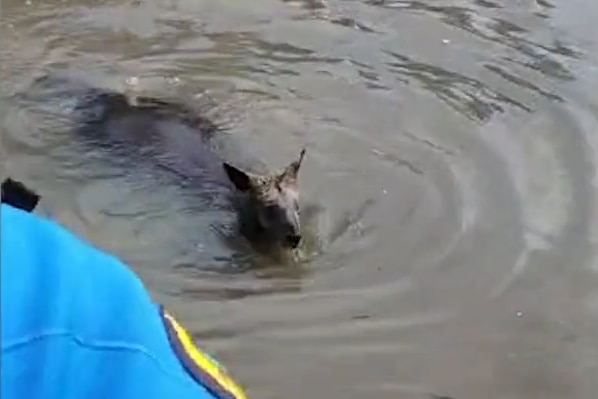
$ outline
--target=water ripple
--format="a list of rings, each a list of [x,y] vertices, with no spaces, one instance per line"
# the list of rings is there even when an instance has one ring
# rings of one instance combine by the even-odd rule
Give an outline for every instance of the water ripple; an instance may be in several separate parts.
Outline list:
[[[455,72],[451,72],[437,66],[411,60],[409,57],[388,50],[389,55],[393,56],[398,61],[387,63],[390,71],[399,75],[407,83],[413,80],[419,83],[422,87],[431,92],[454,109],[475,120],[486,121],[496,112],[505,112],[504,106],[508,105],[527,112],[532,111],[529,107],[514,99],[491,89],[482,82]]]
[[[124,258],[148,285],[157,299],[171,307],[198,340],[227,365],[255,397],[398,398],[541,398],[594,399],[598,390],[598,334],[598,177],[596,26],[590,14],[597,7],[590,0],[530,1],[466,0],[265,0],[261,2],[198,2],[190,0],[94,1],[3,0],[0,20],[2,97],[0,167],[40,190],[45,211],[96,244]],[[272,165],[283,165],[302,146],[309,147],[301,179],[302,220],[306,230],[302,247],[290,260],[259,257],[234,232],[234,217],[217,194],[199,200],[184,175],[140,168],[125,162],[108,162],[100,150],[83,151],[71,136],[73,99],[68,80],[38,80],[51,73],[81,77],[118,90],[209,103],[217,121],[234,121],[218,138],[217,146],[233,159],[254,155]]]

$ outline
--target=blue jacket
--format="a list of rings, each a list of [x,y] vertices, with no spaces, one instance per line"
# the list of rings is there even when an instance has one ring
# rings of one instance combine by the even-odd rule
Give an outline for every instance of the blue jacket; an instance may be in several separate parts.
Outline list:
[[[211,358],[196,348],[182,326],[159,305],[153,303],[138,277],[118,259],[80,240],[56,223],[2,203],[1,214],[1,361],[1,399],[139,399],[167,398],[186,399],[245,399],[243,392]]]

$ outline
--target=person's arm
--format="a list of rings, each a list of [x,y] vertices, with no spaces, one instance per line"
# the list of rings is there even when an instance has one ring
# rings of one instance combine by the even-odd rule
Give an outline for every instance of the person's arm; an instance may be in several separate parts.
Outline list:
[[[154,303],[138,277],[118,259],[79,239],[56,223],[2,203],[1,214],[1,379],[1,398],[6,399],[98,399],[102,398],[119,399],[148,398],[245,399],[244,393],[214,361],[197,349],[181,325],[160,306]]]

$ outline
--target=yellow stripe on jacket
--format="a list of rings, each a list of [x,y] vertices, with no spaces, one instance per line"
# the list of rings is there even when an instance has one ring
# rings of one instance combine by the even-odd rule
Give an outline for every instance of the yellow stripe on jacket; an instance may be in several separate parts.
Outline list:
[[[169,313],[163,308],[162,315],[166,323],[170,325],[169,333],[171,339],[176,339],[178,344],[173,348],[178,357],[184,356],[192,362],[194,366],[201,370],[201,372],[207,374],[213,382],[219,385],[218,391],[223,390],[234,399],[247,399],[247,397],[242,389],[229,375],[226,370],[208,355],[197,348],[186,329]],[[210,385],[210,382],[206,381],[205,377],[193,372],[193,370],[187,370],[204,385]],[[179,345],[181,349],[176,349]],[[171,336],[176,334],[176,337]]]

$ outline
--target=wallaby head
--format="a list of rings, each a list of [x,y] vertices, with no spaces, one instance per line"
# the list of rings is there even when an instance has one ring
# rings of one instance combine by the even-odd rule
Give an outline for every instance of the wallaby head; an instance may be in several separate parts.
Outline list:
[[[305,154],[304,148],[298,158],[282,170],[260,175],[241,170],[227,163],[223,164],[226,174],[237,190],[248,196],[251,216],[255,218],[261,232],[288,248],[296,248],[301,240],[299,213],[299,198],[298,173]]]

